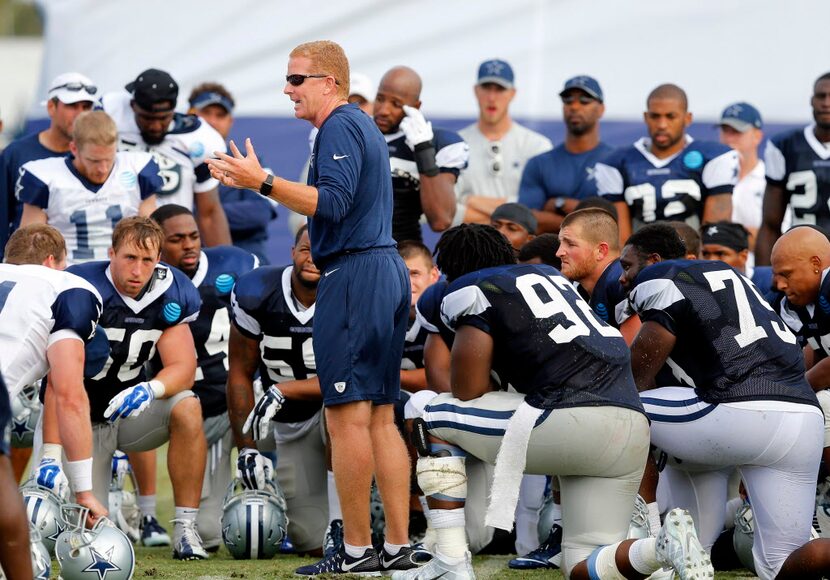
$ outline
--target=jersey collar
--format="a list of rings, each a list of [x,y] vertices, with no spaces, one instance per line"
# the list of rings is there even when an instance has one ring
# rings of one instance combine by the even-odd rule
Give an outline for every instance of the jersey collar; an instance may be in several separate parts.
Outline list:
[[[666,166],[670,163],[686,149],[694,140],[690,135],[684,135],[685,144],[683,149],[677,153],[667,158],[660,159],[653,155],[650,149],[651,145],[651,140],[647,137],[642,137],[632,145],[656,168],[662,168]]]
[[[389,143],[398,139],[404,136],[404,135],[403,131],[399,130],[397,132],[390,134],[384,134],[384,137],[387,143]]]
[[[303,312],[299,311],[295,306],[291,288],[291,275],[293,268],[289,265],[282,271],[282,289],[285,303],[292,314],[301,324],[305,324],[313,318],[316,302]]]
[[[200,258],[197,266],[197,270],[191,280],[192,280],[193,284],[198,288],[204,280],[207,274],[209,266],[208,262],[208,258],[204,251],[200,251]]]
[[[158,264],[155,269],[154,275],[159,276],[152,289],[144,294],[140,300],[136,300],[121,293],[114,284],[111,274],[110,266],[108,265],[105,273],[113,288],[125,304],[134,314],[138,314],[168,290],[173,282],[173,273],[171,269],[162,264]]]
[[[815,153],[819,157],[823,160],[827,160],[830,159],[830,148],[825,147],[823,143],[819,142],[814,133],[815,123],[805,127],[803,132],[805,139],[810,147]]]

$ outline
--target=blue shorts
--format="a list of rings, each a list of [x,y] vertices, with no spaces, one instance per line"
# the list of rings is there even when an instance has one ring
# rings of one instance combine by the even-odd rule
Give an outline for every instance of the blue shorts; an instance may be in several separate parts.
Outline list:
[[[10,404],[9,395],[4,383],[0,379],[0,454],[9,456],[10,452],[10,431],[12,416]]]
[[[314,316],[313,345],[318,375],[325,406],[368,400],[376,404],[388,404],[396,402],[400,396],[400,368],[410,308],[411,294],[407,268],[393,247],[342,255],[327,264],[319,282]]]

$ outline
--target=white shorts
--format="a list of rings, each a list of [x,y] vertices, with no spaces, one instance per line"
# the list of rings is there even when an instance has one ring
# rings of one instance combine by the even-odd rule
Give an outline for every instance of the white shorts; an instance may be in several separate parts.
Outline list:
[[[563,569],[567,577],[574,566],[588,557],[595,548],[624,540],[627,534],[636,495],[642,476],[649,447],[648,423],[644,414],[626,408],[610,406],[594,406],[559,409],[544,413],[532,432],[528,446],[526,473],[543,475],[556,474],[560,480],[563,530]],[[424,416],[430,434],[456,445],[485,462],[494,463],[508,422],[518,406],[524,401],[524,395],[506,392],[491,392],[471,401],[462,401],[447,394],[439,395],[427,405]]]
[[[694,517],[703,546],[710,549],[723,528],[729,476],[734,466],[739,469],[749,495],[755,522],[755,539],[753,550],[757,573],[762,578],[774,578],[789,555],[808,541],[815,501],[815,488],[824,437],[824,423],[822,413],[814,406],[774,401],[755,401],[712,405],[699,400],[693,389],[685,387],[666,387],[640,393],[650,420],[652,443],[666,454],[666,466],[660,478],[666,478],[674,506],[689,509]]]

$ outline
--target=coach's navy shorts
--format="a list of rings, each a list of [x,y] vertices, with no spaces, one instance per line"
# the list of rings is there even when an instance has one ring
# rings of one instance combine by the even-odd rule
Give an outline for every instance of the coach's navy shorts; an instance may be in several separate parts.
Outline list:
[[[410,307],[411,295],[408,271],[396,248],[383,248],[342,255],[327,264],[319,282],[314,317],[313,344],[318,376],[326,407],[365,399],[379,405],[393,403],[400,397],[400,368]]]
[[[10,430],[12,415],[10,405],[9,395],[4,383],[0,379],[0,454],[9,456],[10,452]]]

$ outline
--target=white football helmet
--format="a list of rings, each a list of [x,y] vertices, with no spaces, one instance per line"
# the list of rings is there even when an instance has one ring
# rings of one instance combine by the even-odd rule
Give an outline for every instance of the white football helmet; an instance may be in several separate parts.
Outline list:
[[[25,386],[11,402],[12,419],[11,424],[11,443],[14,448],[32,448],[35,430],[41,411],[42,406],[38,398],[39,390],[39,382]]]
[[[133,576],[135,564],[135,556],[132,544],[125,534],[118,529],[109,519],[102,516],[91,529],[84,529],[89,509],[76,504],[68,504],[63,507],[62,514],[66,528],[59,536],[56,544],[55,555],[60,567],[60,579],[65,580],[83,580],[90,577],[90,573],[95,574],[101,580],[129,580]]]
[[[30,523],[40,536],[43,544],[47,549],[50,555],[54,555],[54,549],[56,540],[65,527],[61,514],[62,501],[57,495],[47,488],[38,485],[34,480],[30,478],[20,489]]]
[[[277,484],[270,482],[263,490],[245,490],[239,479],[234,479],[229,488],[224,500],[222,517],[221,521],[223,542],[235,559],[269,559],[278,553],[282,542],[285,537],[288,523],[286,501],[282,492]]]

